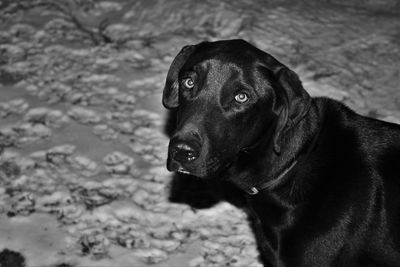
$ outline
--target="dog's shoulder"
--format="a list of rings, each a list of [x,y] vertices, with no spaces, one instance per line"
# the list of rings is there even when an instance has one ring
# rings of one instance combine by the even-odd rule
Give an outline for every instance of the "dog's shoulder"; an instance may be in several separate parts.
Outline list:
[[[324,124],[327,129],[325,136],[335,149],[340,150],[341,157],[348,157],[353,154],[354,158],[351,162],[362,161],[364,168],[367,168],[374,172],[377,176],[382,178],[386,181],[398,182],[400,188],[400,125],[361,115],[352,110],[345,105],[337,101],[326,98],[316,98],[315,101],[320,108],[323,115]]]
[[[319,108],[321,116],[325,123],[341,128],[351,130],[360,135],[360,139],[371,142],[381,144],[385,143],[388,144],[398,143],[400,146],[400,125],[398,124],[385,121],[359,114],[344,104],[336,100],[324,97],[320,97],[316,98],[313,98]]]

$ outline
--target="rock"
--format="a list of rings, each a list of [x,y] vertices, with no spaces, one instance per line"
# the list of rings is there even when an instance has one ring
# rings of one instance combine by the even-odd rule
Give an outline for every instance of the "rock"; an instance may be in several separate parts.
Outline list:
[[[34,123],[40,123],[45,124],[46,120],[46,117],[49,112],[49,109],[44,107],[40,107],[36,108],[30,109],[25,115],[23,120]]]
[[[119,89],[115,87],[106,87],[108,88],[104,88],[103,91],[106,94],[111,95],[115,95],[119,93]]]
[[[128,118],[129,120],[129,114],[126,112],[122,112],[116,111],[114,112],[107,112],[105,113],[105,117],[109,120],[113,122],[117,122],[126,121]]]
[[[82,107],[77,106],[72,108],[68,111],[68,115],[79,122],[84,124],[97,123],[101,121],[101,117],[98,115],[97,115],[95,111],[87,109]]]
[[[25,99],[15,99],[8,102],[10,111],[13,113],[18,114],[24,114],[29,107],[29,105],[26,101]]]
[[[45,125],[41,124],[24,123],[17,126],[13,127],[13,129],[18,135],[18,143],[23,143],[21,144],[30,143],[36,141],[40,139],[44,139],[48,138],[52,135],[52,131],[47,127]]]
[[[50,110],[49,114],[48,114],[46,122],[49,126],[58,127],[59,127],[68,123],[69,119],[62,111],[58,110]]]
[[[76,146],[71,144],[65,144],[63,145],[55,146],[47,150],[47,153],[52,154],[50,153],[59,154],[67,155],[67,156],[71,155],[75,152],[76,148]]]
[[[66,115],[64,115],[62,111],[58,110],[53,110],[48,108],[42,107],[38,107],[40,108],[34,108],[29,110],[24,117],[24,120],[33,123],[40,123],[50,127],[59,127],[68,123],[69,119]]]
[[[45,101],[50,104],[54,104],[64,100],[66,97],[72,90],[71,86],[68,85],[61,82],[51,82],[49,83],[43,84],[37,92],[37,96],[38,96],[40,100]]]
[[[200,236],[198,232],[194,229],[186,228],[182,228],[184,229],[176,229],[170,233],[170,236],[176,240],[179,240],[180,243],[188,243],[199,239]]]
[[[115,206],[117,205],[113,206],[113,212],[116,218],[120,221],[124,223],[129,223],[133,222],[141,224],[146,225],[146,224],[148,220],[148,212],[140,208],[136,205],[135,205],[131,202],[125,202],[123,203],[117,203],[121,205]]]
[[[35,200],[32,194],[28,193],[23,193],[17,195],[12,198],[11,206],[8,212],[13,214],[17,214],[21,215],[26,216],[30,214],[35,211]]]
[[[100,259],[108,256],[108,249],[110,245],[110,243],[107,237],[100,233],[94,232],[93,233],[84,235],[79,238],[78,243],[80,246],[80,250],[83,255],[91,254],[93,256],[97,259]]]
[[[168,170],[166,170],[165,166],[158,166],[154,167],[151,167],[149,170],[149,174],[153,177],[149,180],[153,180],[157,182],[169,181],[170,176],[171,178],[171,173],[168,172]]]
[[[0,157],[1,161],[5,162],[6,161],[16,161],[19,157],[20,159],[20,153],[16,151],[10,150],[5,150],[1,156],[0,154]]]
[[[91,74],[93,75],[86,76],[82,78],[82,82],[87,83],[95,83],[102,84],[111,83],[115,82],[116,83],[120,81],[120,79],[114,75],[110,74]]]
[[[18,143],[18,133],[12,129],[8,128],[5,128],[0,130],[0,147],[9,147],[16,146]]]
[[[42,138],[47,138],[47,137],[51,136],[51,130],[47,127],[43,125],[39,124],[31,125],[27,124],[25,129],[26,129],[29,134],[29,135]]]
[[[146,249],[150,248],[151,244],[151,243],[148,237],[142,232],[132,230],[128,233],[120,234],[116,237],[116,241],[121,245],[130,249]]]
[[[123,42],[127,40],[131,39],[133,33],[132,32],[132,27],[131,29],[130,25],[117,23],[115,24],[109,25],[106,29],[105,34],[110,37],[113,41],[118,42]]]
[[[28,84],[30,85],[27,85],[25,89],[30,93],[36,95],[39,88],[37,88],[39,87],[33,84]]]
[[[120,188],[124,190],[128,187],[131,186],[137,188],[138,184],[138,182],[136,179],[128,178],[119,178],[117,179],[113,177],[109,177],[111,178],[104,180],[101,184],[102,187],[107,188]]]
[[[113,107],[117,109],[118,110],[132,109],[134,108],[136,103],[136,99],[135,96],[127,94],[116,94],[118,95],[114,95],[112,101]]]
[[[72,203],[72,198],[69,192],[63,191],[57,191],[48,195],[38,196],[36,198],[36,203],[38,207],[55,206],[64,205],[70,203]]]
[[[127,87],[130,89],[137,89],[137,87],[150,86],[156,86],[154,85],[160,82],[160,77],[156,76],[151,76],[153,77],[148,77],[141,79],[137,79],[132,81],[127,84]]]
[[[159,249],[153,248],[149,248],[151,249],[141,249],[135,250],[134,249],[133,254],[137,257],[143,262],[147,264],[154,264],[162,262],[167,260],[168,258],[168,254],[165,252]]]
[[[116,11],[118,11],[124,8],[124,6],[119,3],[114,2],[110,1],[102,1],[98,3],[98,8],[102,9],[103,12]]]
[[[98,173],[98,166],[96,162],[86,157],[81,155],[76,155],[78,156],[71,157],[69,158],[69,162],[73,168],[82,171],[80,172],[86,176],[90,176],[94,175]]]
[[[34,34],[32,39],[37,43],[43,43],[48,42],[51,37],[49,34],[42,30],[36,30],[36,33]]]
[[[0,109],[4,110],[1,112],[4,112],[8,114],[24,114],[29,107],[29,104],[24,99],[20,98],[5,102],[7,103],[0,103]]]
[[[135,141],[134,143],[130,144],[129,143],[129,147],[133,150],[132,151],[140,155],[143,155],[147,153],[151,153],[152,149],[153,151],[153,146],[149,144],[147,144],[143,142]]]
[[[25,52],[23,48],[16,45],[10,44],[0,44],[0,56],[2,61],[7,61],[5,62],[11,63],[19,61],[23,59],[25,55]]]
[[[6,102],[0,103],[0,116],[2,117],[6,117],[12,114],[24,114],[29,107],[29,104],[23,99],[16,99]]]
[[[123,164],[129,166],[133,164],[134,163],[134,159],[131,157],[127,155],[117,151],[116,151],[109,154],[104,157],[103,162],[107,165],[114,165]]]
[[[153,129],[146,127],[140,127],[136,129],[134,133],[136,136],[141,137],[145,139],[149,139],[153,138],[158,134],[156,133],[155,133],[154,129]]]
[[[117,194],[115,195],[105,195],[100,192],[102,191],[96,190],[90,190],[82,191],[81,189],[79,196],[82,202],[88,210],[93,210],[93,209],[110,203],[115,200],[118,196]]]
[[[146,161],[152,164],[153,165],[163,165],[165,163],[165,159],[163,157],[159,157],[153,154],[145,154],[147,155],[143,155],[142,158]]]
[[[8,178],[14,178],[20,174],[21,170],[20,168],[15,162],[11,161],[5,161],[0,164],[0,176],[4,176],[3,175]]]
[[[32,169],[36,166],[36,162],[30,158],[28,157],[21,157],[17,159],[16,158],[16,163],[19,167],[21,171],[21,172],[25,172]]]
[[[205,261],[203,257],[202,256],[198,256],[198,257],[193,258],[195,259],[190,260],[189,265],[189,267],[197,267],[206,266],[205,263]]]
[[[241,16],[242,17],[238,17],[224,20],[221,24],[223,25],[219,25],[219,29],[216,29],[221,38],[225,39],[229,38],[233,36],[237,36],[239,32],[243,27],[245,20],[245,18]]]
[[[167,240],[161,239],[153,239],[155,238],[151,239],[151,244],[155,247],[163,250],[170,253],[175,251],[179,248],[181,244],[179,241],[172,239],[165,239]]]
[[[64,31],[69,30],[67,31],[71,31],[75,28],[74,27],[73,23],[60,18],[50,20],[44,25],[43,29],[47,34],[52,35],[53,39],[62,39],[64,35]]]
[[[156,126],[161,126],[163,123],[161,116],[157,113],[142,109],[140,109],[132,112],[131,116],[135,121],[139,121],[141,122],[140,125],[144,125],[148,124]]]
[[[117,132],[113,129],[108,126],[109,125],[103,124],[98,124],[93,127],[93,133],[101,139],[104,140],[113,140],[117,138],[118,136]]]
[[[58,216],[59,220],[65,224],[70,224],[75,223],[87,212],[86,208],[83,204],[79,204],[75,203],[73,204],[61,207],[57,210],[59,210]]]
[[[66,164],[68,155],[65,154],[59,153],[46,153],[45,158],[46,163],[48,163],[56,165],[59,167]],[[37,154],[38,156],[40,155],[38,154]]]
[[[95,60],[94,65],[94,69],[98,71],[105,72],[111,72],[117,69],[118,69],[119,65],[115,58],[99,58]]]
[[[0,103],[0,117],[4,118],[12,114],[11,113],[10,110],[9,112],[8,104],[6,103]]]
[[[116,164],[118,165],[106,166],[105,168],[108,173],[121,175],[128,174],[130,171],[130,166],[123,164]]]
[[[158,194],[152,194],[142,189],[139,189],[133,193],[132,199],[135,203],[136,204],[147,211],[157,212],[161,211],[160,210],[157,204],[159,204],[166,200],[166,197]],[[159,222],[157,221],[158,220],[150,222],[156,224]]]
[[[140,187],[146,191],[151,193],[154,194],[161,194],[163,193],[165,189],[165,185],[161,183],[149,182],[143,181],[140,183]]]
[[[30,40],[31,37],[33,36],[37,29],[33,26],[28,24],[18,23],[16,23],[10,27],[9,32],[10,34],[19,38],[19,39],[23,39]]]
[[[124,122],[115,123],[113,127],[118,131],[123,134],[133,134],[134,131],[136,127],[133,123],[128,121],[124,121]]]
[[[31,154],[28,156],[32,159],[37,162],[41,162],[46,160],[46,157],[48,152],[44,150],[39,150],[41,151],[36,151],[31,153]]]
[[[73,104],[80,104],[86,106],[88,101],[87,96],[85,93],[78,92],[74,92],[68,95],[68,101]]]

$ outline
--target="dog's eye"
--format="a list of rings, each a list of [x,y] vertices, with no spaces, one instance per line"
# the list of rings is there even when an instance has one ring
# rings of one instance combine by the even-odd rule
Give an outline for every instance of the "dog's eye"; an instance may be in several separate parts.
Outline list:
[[[193,88],[194,86],[194,82],[191,78],[187,78],[183,80],[183,86],[189,89]]]
[[[245,93],[240,93],[235,96],[235,101],[241,104],[247,102],[249,99],[248,95]]]

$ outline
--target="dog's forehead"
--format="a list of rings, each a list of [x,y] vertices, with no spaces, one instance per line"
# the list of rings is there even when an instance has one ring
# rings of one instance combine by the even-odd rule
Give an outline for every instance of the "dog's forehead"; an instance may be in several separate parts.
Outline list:
[[[235,64],[235,66],[239,66],[244,67],[248,65],[258,62],[262,52],[265,56],[265,53],[248,43],[242,40],[226,40],[228,41],[207,42],[199,44],[194,52],[188,60],[189,65],[202,65],[204,66],[211,62],[218,63],[214,65],[229,64]]]
[[[249,43],[243,40],[223,40],[225,41],[207,42],[198,44],[193,52],[188,58],[180,71],[180,74],[194,72],[207,81],[207,86],[202,85],[201,90],[195,91],[198,93],[201,91],[208,91],[216,93],[226,93],[241,87],[255,92],[258,96],[262,96],[266,93],[265,89],[271,87],[268,77],[262,69],[270,64],[272,59],[272,65],[279,64],[271,55],[255,47]],[[217,91],[216,88],[222,89]]]

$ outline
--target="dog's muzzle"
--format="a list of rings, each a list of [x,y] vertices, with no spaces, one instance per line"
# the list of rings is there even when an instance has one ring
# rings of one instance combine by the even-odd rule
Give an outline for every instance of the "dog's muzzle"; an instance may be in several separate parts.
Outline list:
[[[187,174],[190,174],[190,168],[193,163],[199,158],[201,150],[201,146],[198,141],[192,140],[184,140],[177,138],[173,138],[170,143],[169,148],[167,167],[168,171],[174,171]]]

